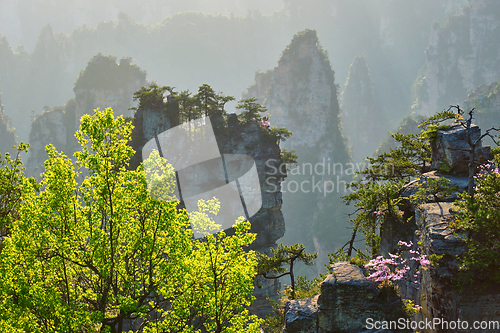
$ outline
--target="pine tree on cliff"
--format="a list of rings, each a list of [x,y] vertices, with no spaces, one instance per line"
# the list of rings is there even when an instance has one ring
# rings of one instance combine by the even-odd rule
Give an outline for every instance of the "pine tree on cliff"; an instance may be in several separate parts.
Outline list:
[[[367,63],[366,58],[362,56],[358,56],[353,61],[350,67],[348,77],[343,91],[341,97],[341,108],[343,133],[348,139],[348,143],[352,148],[352,157],[355,162],[361,161],[366,156],[371,156],[377,148],[381,139],[380,126],[376,125],[382,123],[380,112],[376,102],[373,83]]]

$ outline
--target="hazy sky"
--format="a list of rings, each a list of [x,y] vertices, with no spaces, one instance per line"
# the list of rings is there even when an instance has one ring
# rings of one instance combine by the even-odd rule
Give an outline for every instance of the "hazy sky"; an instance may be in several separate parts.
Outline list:
[[[119,12],[123,11],[132,17],[138,22],[148,24],[159,22],[165,18],[176,13],[191,10],[215,14],[220,13],[227,15],[231,13],[238,15],[246,15],[249,10],[258,9],[263,14],[270,14],[283,6],[283,0],[0,0],[0,35],[7,36],[10,45],[15,48],[22,43],[28,51],[32,51],[41,28],[48,23],[52,25],[54,32],[71,33],[74,28],[84,25],[95,26],[101,20],[116,20]]]

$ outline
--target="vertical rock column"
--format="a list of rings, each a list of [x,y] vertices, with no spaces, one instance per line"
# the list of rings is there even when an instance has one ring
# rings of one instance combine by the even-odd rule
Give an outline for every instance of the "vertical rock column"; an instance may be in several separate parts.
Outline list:
[[[269,253],[271,247],[276,247],[276,241],[284,235],[285,229],[285,223],[281,209],[282,202],[281,183],[287,175],[279,171],[280,159],[280,148],[276,140],[271,139],[266,130],[260,127],[257,122],[241,123],[235,114],[228,114],[227,119],[227,125],[221,126],[224,122],[219,119],[211,119],[212,125],[217,124],[214,129],[220,154],[237,154],[248,155],[254,159],[259,179],[262,198],[262,207],[250,220],[252,227],[251,231],[257,233],[256,239],[250,249],[263,253]],[[137,150],[133,167],[140,162],[143,145],[154,137],[155,130],[158,134],[168,129],[173,120],[165,118],[165,114],[162,110],[140,109],[135,114],[132,146]],[[262,317],[271,312],[272,308],[266,297],[277,300],[278,296],[277,291],[280,287],[278,279],[273,280],[259,279],[254,290],[254,295],[256,299],[250,308],[251,312]]]

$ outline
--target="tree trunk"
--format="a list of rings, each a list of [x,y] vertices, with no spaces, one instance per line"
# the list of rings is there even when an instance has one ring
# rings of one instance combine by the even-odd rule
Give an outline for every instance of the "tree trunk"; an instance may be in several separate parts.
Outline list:
[[[290,274],[291,282],[292,294],[291,292],[292,299],[295,299],[295,285],[293,269],[293,259],[290,264]]]
[[[352,256],[352,251],[354,247],[354,245],[353,247],[354,242],[357,232],[358,227],[356,226],[353,230],[352,236],[350,241],[349,242],[349,246],[347,254],[350,259]]]

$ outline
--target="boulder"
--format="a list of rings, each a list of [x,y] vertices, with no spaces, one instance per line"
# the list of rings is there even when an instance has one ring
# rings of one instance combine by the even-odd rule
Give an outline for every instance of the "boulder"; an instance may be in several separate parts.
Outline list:
[[[368,329],[368,317],[376,321],[383,321],[396,320],[402,313],[397,311],[401,308],[401,302],[398,296],[381,292],[372,281],[368,280],[361,268],[348,262],[338,262],[331,266],[332,272],[321,284],[321,294],[310,298],[295,300],[287,302],[285,312],[285,332],[292,333],[363,332],[386,332],[390,331]]]
[[[434,170],[435,171],[428,172],[421,175],[420,178],[413,181],[405,185],[402,190],[401,196],[410,199],[421,188],[426,188],[429,180],[436,180],[442,177],[446,177],[449,181],[449,185],[453,187],[456,186],[458,189],[449,195],[440,195],[439,193],[435,199],[431,201],[448,202],[452,202],[459,198],[458,197],[457,193],[467,191],[468,185],[468,176],[445,175],[444,173]],[[412,213],[416,211],[416,206],[409,201],[404,202]]]
[[[286,313],[285,316],[286,327],[284,332],[291,333],[301,332],[304,333],[314,333],[318,332],[318,307],[317,302],[320,295],[317,295],[309,298],[293,300],[287,302],[285,308]]]
[[[436,138],[431,141],[432,156],[431,159],[431,169],[438,170],[454,175],[468,175],[471,147],[468,142],[468,134],[472,142],[478,139],[481,135],[481,131],[478,126],[472,125],[469,131],[460,125],[456,125],[448,129],[440,130],[436,131]],[[483,163],[492,158],[490,151],[490,147],[482,147],[481,142],[476,145],[475,161],[478,163]]]

